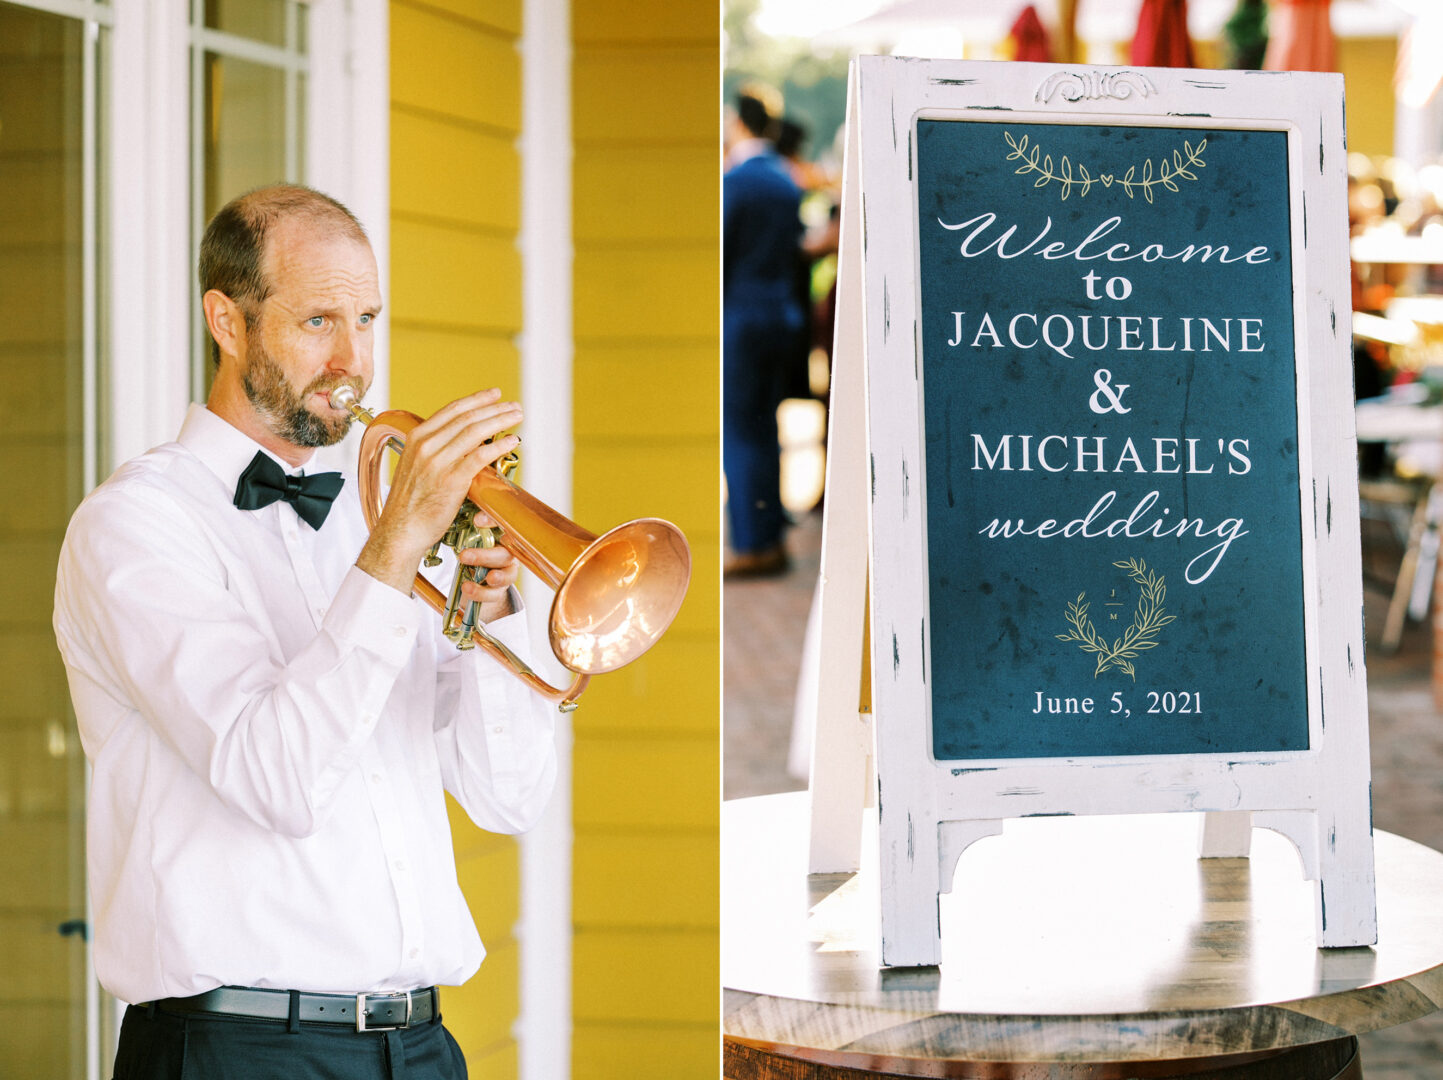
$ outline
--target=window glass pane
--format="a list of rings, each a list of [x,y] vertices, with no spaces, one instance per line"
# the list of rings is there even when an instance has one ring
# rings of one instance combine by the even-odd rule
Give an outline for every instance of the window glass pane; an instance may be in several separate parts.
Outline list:
[[[203,220],[207,221],[228,200],[253,187],[286,179],[286,126],[285,72],[236,58],[205,53],[204,183]]]
[[[202,54],[200,86],[193,88],[192,107],[197,110],[196,189],[191,195],[196,246],[205,223],[230,199],[254,187],[280,181],[304,182],[303,167],[307,82],[304,72],[229,55],[224,43]],[[284,46],[297,63],[304,63],[308,6],[291,0],[205,0],[206,26]],[[193,311],[192,392],[201,400],[208,394],[213,376],[210,341],[197,300]]]
[[[287,0],[205,0],[205,27],[218,30],[277,46],[285,46],[285,21]]]
[[[0,887],[0,952],[13,976],[3,997],[7,1022],[0,1025],[0,1076],[60,1080],[84,1076],[86,1019],[83,757],[69,708],[67,684],[49,625],[57,556],[67,519],[83,492],[83,448],[94,433],[84,431],[83,197],[83,26],[76,21],[0,3],[0,192],[5,192],[6,210],[0,217],[0,445],[7,467],[0,471],[0,686],[0,841],[5,877]]]

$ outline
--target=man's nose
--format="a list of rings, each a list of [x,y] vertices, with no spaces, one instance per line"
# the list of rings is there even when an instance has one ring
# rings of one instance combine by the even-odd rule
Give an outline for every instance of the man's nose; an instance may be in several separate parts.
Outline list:
[[[331,370],[348,375],[358,374],[363,371],[368,344],[366,335],[356,326],[342,328],[335,337],[333,350],[328,366]]]

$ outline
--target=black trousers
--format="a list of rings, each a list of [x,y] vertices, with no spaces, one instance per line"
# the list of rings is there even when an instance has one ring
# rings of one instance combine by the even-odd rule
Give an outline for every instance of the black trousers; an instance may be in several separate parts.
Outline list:
[[[462,1053],[439,1019],[396,1031],[358,1032],[339,1025],[303,1023],[292,1033],[285,1021],[254,1020],[215,1014],[175,1015],[142,1006],[129,1006],[123,1019],[113,1080],[467,1080],[467,1070]]]

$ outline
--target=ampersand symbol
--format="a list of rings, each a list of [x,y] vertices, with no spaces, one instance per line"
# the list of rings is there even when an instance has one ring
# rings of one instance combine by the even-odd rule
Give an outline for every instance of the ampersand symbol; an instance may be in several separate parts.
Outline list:
[[[1099,414],[1110,412],[1122,414],[1130,412],[1130,408],[1122,405],[1121,401],[1122,395],[1131,384],[1111,384],[1111,371],[1107,369],[1098,369],[1094,374],[1094,381],[1097,388],[1090,396],[1089,405],[1092,411]]]

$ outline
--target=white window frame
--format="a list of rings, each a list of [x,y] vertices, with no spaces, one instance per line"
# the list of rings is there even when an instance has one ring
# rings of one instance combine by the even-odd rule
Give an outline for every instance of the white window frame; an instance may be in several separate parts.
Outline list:
[[[114,467],[154,445],[174,438],[192,395],[192,317],[196,292],[192,189],[198,174],[192,167],[191,86],[192,70],[190,0],[117,0],[111,5],[60,0],[23,1],[29,7],[95,19],[111,28],[109,78],[100,95],[108,133],[100,176],[105,177],[108,229],[101,245],[109,287],[106,379],[96,379],[94,357],[87,357],[93,406],[86,411],[87,443],[102,415],[105,441],[87,460],[87,486],[104,478]],[[366,226],[376,255],[384,290],[389,268],[389,24],[386,0],[312,0],[310,7],[308,91],[304,179],[347,204]],[[114,1046],[101,1046],[119,1031],[118,1014],[102,1025],[99,1012],[114,1001],[100,994],[92,976],[87,1007],[90,1034],[87,1073],[89,1080],[107,1075]],[[383,322],[377,332],[376,383],[383,401],[388,385],[388,336]],[[86,198],[86,222],[95,222],[95,197]],[[86,151],[93,154],[97,132],[89,130]],[[86,310],[94,315],[97,301],[88,295]]]
[[[190,95],[192,68],[189,0],[115,0],[108,100],[110,233],[106,249],[111,287],[108,391],[102,406],[109,416],[101,473],[154,445],[174,437],[191,397],[191,317],[196,287],[191,195],[193,182]],[[349,205],[370,233],[385,289],[389,263],[388,14],[385,0],[313,0],[310,5],[309,64],[304,179]],[[388,382],[388,341],[383,322],[377,327],[377,400],[384,400]]]
[[[189,58],[190,148],[191,187],[189,192],[191,248],[195,249],[207,223],[202,189],[205,182],[206,158],[201,148],[205,137],[205,84],[207,55],[244,62],[284,75],[284,162],[282,175],[270,179],[302,183],[305,175],[302,149],[294,135],[298,126],[300,76],[310,74],[310,59],[300,48],[300,23],[308,17],[307,0],[286,1],[284,43],[279,46],[207,27],[204,23],[205,0],[190,0]],[[191,397],[202,396],[211,362],[208,335],[198,301],[191,305]]]
[[[192,393],[190,322],[196,287],[192,211],[191,47],[190,0],[115,0],[111,82],[108,101],[111,226],[108,245],[111,297],[108,429],[100,474],[176,434]],[[520,241],[526,269],[527,312],[551,311],[547,318],[528,318],[522,337],[523,388],[532,408],[553,418],[526,459],[534,489],[564,513],[570,504],[571,426],[569,0],[526,0],[526,121],[522,139],[526,216]],[[362,222],[376,254],[384,297],[389,295],[390,216],[389,25],[387,0],[310,0],[304,182],[345,202]],[[557,737],[564,770],[555,802],[542,826],[523,840],[523,912],[517,934],[523,944],[521,1021],[516,1032],[525,1076],[565,1077],[570,1072],[570,730]],[[382,318],[376,325],[375,379],[368,401],[378,408],[389,404],[389,322]],[[355,460],[349,441],[318,452],[318,467],[337,467]],[[557,282],[567,294],[557,305]]]
[[[208,38],[192,29],[190,0],[9,0],[21,6],[89,21],[109,31],[109,66],[100,74],[89,49],[86,86],[100,105],[86,120],[87,175],[102,177],[103,192],[92,182],[84,197],[87,246],[87,487],[99,482],[117,465],[175,436],[192,395],[192,314],[196,300],[194,190],[200,174],[193,164],[192,83],[197,67],[191,46]],[[523,236],[527,320],[521,339],[525,398],[551,421],[527,457],[533,488],[564,513],[570,508],[571,433],[569,0],[525,0],[526,117],[521,142],[525,167]],[[387,0],[309,0],[304,181],[350,206],[368,232],[378,263],[384,296],[389,294],[389,25]],[[546,823],[523,841],[522,1009],[517,1031],[524,1076],[563,1077],[570,1074],[570,727],[558,733],[564,774]],[[98,991],[92,968],[87,1007],[90,1035],[86,1076],[96,1080],[108,1072],[121,1005]],[[381,407],[389,402],[389,338],[386,319],[377,324],[376,371],[370,402]],[[354,460],[354,449],[345,444],[322,451],[328,467]],[[108,342],[102,379],[96,342]],[[104,161],[96,159],[100,130],[105,129]],[[107,283],[106,304],[96,294],[96,280]],[[557,305],[558,281],[566,294]]]

